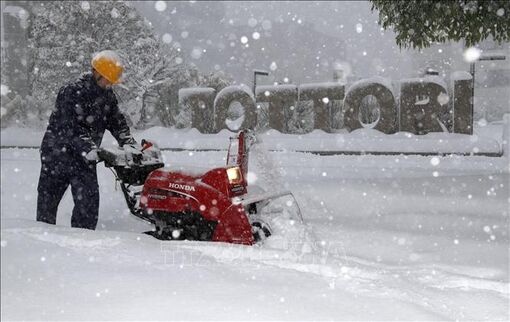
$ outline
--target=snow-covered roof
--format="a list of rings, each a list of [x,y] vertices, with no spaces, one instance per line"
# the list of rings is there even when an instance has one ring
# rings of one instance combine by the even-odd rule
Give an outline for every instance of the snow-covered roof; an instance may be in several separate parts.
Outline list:
[[[427,76],[419,78],[409,78],[400,80],[401,86],[405,86],[406,84],[415,83],[422,83],[426,82],[430,83],[434,83],[442,87],[446,90],[447,86],[446,82],[445,81],[443,77],[432,75],[427,75]]]
[[[307,90],[326,89],[334,89],[345,86],[338,82],[324,82],[322,83],[309,83],[301,84],[299,87],[300,91],[303,90]]]
[[[11,6],[9,5],[2,9],[2,12],[7,13],[12,16],[19,18],[26,18],[28,17],[27,12],[24,8],[17,6]]]
[[[193,88],[183,88],[179,89],[178,93],[179,101],[183,100],[189,97],[190,96],[200,94],[214,94],[215,90],[214,88],[206,87],[195,87]]]
[[[257,86],[256,89],[256,94],[258,95],[262,93],[265,93],[266,91],[270,93],[280,93],[287,92],[292,93],[297,92],[297,86],[292,84],[288,84],[284,85],[269,85]]]
[[[269,74],[269,72],[265,70],[255,69],[252,71],[255,73]]]

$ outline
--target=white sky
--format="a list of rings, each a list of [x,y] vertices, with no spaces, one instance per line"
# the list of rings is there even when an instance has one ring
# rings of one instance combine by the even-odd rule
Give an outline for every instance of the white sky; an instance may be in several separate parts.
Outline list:
[[[412,68],[409,54],[413,51],[406,50],[400,51],[394,40],[394,34],[390,32],[382,32],[380,27],[377,23],[378,16],[377,12],[370,12],[371,4],[366,1],[297,1],[293,2],[273,1],[227,1],[223,3],[225,7],[224,23],[230,25],[230,30],[235,32],[238,28],[247,26],[255,20],[259,27],[263,21],[271,21],[273,25],[280,20],[291,28],[295,25],[307,25],[316,31],[345,42],[346,48],[346,55],[337,57],[336,60],[349,62],[354,73],[359,77],[367,77],[377,75],[392,77],[408,77]],[[164,11],[156,11],[155,0],[145,2],[131,2],[147,18],[152,22],[155,29],[160,35],[173,32],[172,28],[165,22],[175,21],[176,15],[184,15],[183,2],[176,2],[168,1]],[[198,2],[191,3],[187,2],[189,8],[194,7],[205,14],[209,10],[205,7],[211,2]],[[236,79],[248,80],[250,76],[244,71],[229,70],[225,68],[227,72],[233,73]],[[202,62],[195,62],[200,67],[217,64],[215,61],[207,61],[207,54],[201,57]],[[288,52],[280,51],[273,54],[273,61],[284,59]],[[278,43],[284,35],[272,34],[272,41]],[[332,80],[330,74],[322,75],[324,81]],[[269,69],[269,61],[266,66],[255,66],[255,68]],[[179,41],[179,35],[173,34],[174,41]],[[179,9],[177,13],[171,14],[176,5]],[[194,37],[190,32],[187,36],[188,41]],[[384,71],[381,70],[380,66],[390,67]],[[209,32],[214,33],[214,29]]]

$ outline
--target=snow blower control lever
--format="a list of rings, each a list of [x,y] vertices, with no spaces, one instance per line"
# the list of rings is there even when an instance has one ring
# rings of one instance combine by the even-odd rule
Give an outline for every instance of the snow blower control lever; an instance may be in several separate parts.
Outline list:
[[[142,148],[141,152],[143,152],[148,149],[152,147],[153,145],[153,143],[144,139],[143,138],[141,142]]]

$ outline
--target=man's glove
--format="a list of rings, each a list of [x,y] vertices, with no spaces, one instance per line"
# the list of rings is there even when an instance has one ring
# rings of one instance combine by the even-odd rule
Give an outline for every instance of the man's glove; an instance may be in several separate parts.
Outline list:
[[[143,160],[143,155],[141,149],[143,148],[137,143],[133,144],[128,144],[123,146],[123,149],[125,153],[126,158],[126,162],[129,166],[137,164],[141,164]]]
[[[85,158],[89,161],[97,161],[98,159],[98,150],[96,149],[92,149],[92,150],[88,152],[85,156]]]

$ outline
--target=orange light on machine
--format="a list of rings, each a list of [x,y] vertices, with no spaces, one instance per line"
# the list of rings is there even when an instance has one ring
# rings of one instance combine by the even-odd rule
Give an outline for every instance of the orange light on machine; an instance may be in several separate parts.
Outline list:
[[[242,175],[239,167],[231,167],[226,170],[230,185],[231,184],[237,184],[241,182],[242,180]]]

